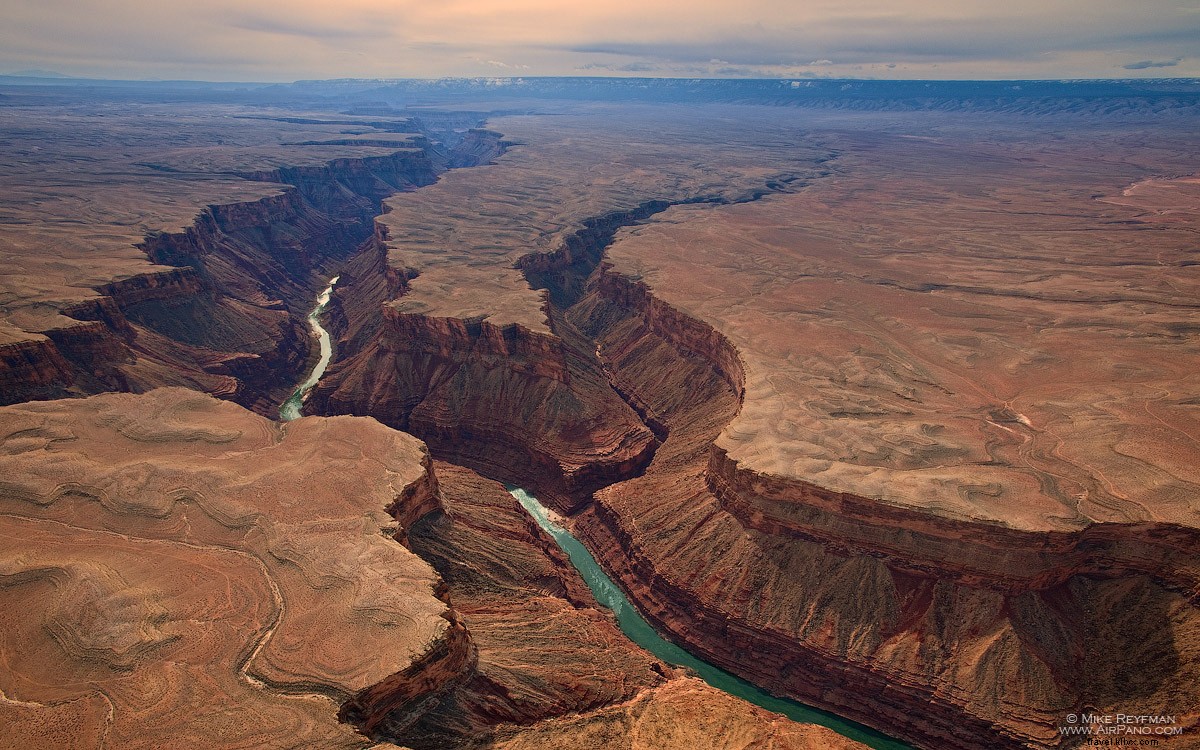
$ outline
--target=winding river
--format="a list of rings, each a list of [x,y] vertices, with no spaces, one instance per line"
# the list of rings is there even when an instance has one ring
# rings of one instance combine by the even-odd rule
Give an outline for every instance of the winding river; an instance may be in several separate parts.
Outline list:
[[[634,608],[621,590],[600,567],[593,556],[577,539],[552,517],[552,513],[533,496],[521,488],[508,486],[509,491],[533,518],[556,542],[582,577],[599,603],[613,612],[622,631],[631,640],[664,662],[689,669],[711,686],[763,708],[796,721],[824,726],[876,750],[914,750],[909,746],[864,726],[798,702],[774,696],[752,684],[692,655],[679,646],[663,638]],[[317,303],[308,316],[309,323],[320,342],[320,358],[309,375],[280,407],[280,418],[286,422],[300,417],[305,396],[323,374],[332,356],[331,336],[320,321],[339,277],[333,277],[317,299]]]
[[[521,488],[508,486],[508,490],[543,529],[550,534],[581,575],[599,603],[612,611],[626,636],[659,659],[670,664],[689,669],[711,686],[761,707],[799,722],[821,725],[876,750],[914,750],[910,746],[867,727],[795,701],[776,697],[748,682],[692,655],[679,646],[663,638],[634,608],[617,585],[600,567],[589,551],[569,532],[552,518],[552,513],[533,496]]]
[[[290,421],[300,417],[305,397],[310,389],[317,383],[325,371],[332,357],[332,345],[330,333],[322,326],[320,319],[330,300],[334,287],[341,276],[335,276],[328,282],[328,286],[318,295],[316,305],[308,316],[310,326],[319,339],[320,357],[308,377],[297,387],[293,393],[279,408],[280,418],[284,421]]]

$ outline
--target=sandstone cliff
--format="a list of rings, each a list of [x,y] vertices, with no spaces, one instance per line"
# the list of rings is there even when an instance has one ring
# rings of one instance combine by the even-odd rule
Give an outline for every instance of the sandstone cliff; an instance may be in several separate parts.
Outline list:
[[[356,283],[341,290],[343,359],[331,370],[312,402],[318,411],[372,414],[424,437],[438,456],[477,467],[490,475],[527,482],[563,511],[580,510],[575,527],[652,621],[708,659],[777,691],[836,711],[930,748],[1057,747],[1064,741],[1057,730],[1069,713],[1085,710],[1168,714],[1195,723],[1179,686],[1195,684],[1197,549],[1194,529],[1168,523],[1090,525],[1076,531],[1036,532],[891,508],[871,498],[741,469],[716,441],[740,410],[748,377],[736,347],[711,326],[663,302],[644,281],[628,278],[600,261],[616,227],[664,208],[652,204],[593,221],[554,252],[527,256],[517,263],[534,286],[546,288],[547,333],[475,319],[435,317],[388,303],[389,295],[403,294],[412,276],[390,271],[383,249],[357,269]],[[625,426],[654,436],[635,462],[623,463],[576,448],[613,435],[611,420],[600,434],[586,416],[599,402]],[[569,394],[575,407],[554,411],[555,394]],[[571,485],[592,460],[594,482]]]
[[[712,442],[740,408],[740,369],[728,341],[678,312],[666,317],[642,284],[603,270],[571,316],[592,335],[615,384],[662,424],[667,437],[642,477],[605,488],[575,526],[652,620],[713,661],[754,681],[909,738],[923,747],[1059,747],[1064,716],[1084,709],[1167,714],[1195,724],[1195,696],[1182,697],[1179,686],[1195,684],[1197,635],[1195,531],[1166,524],[1132,526],[1096,525],[1075,534],[1039,534],[904,515],[872,500],[737,470]]]

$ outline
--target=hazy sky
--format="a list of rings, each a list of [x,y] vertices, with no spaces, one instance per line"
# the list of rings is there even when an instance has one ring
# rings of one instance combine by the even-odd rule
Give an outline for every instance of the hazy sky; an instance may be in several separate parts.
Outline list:
[[[560,0],[339,0],[335,3],[310,0],[4,0],[0,12],[0,73],[34,68],[98,77],[281,81],[312,78],[552,75],[631,75],[744,77],[1007,78],[1168,77],[1200,76],[1200,0],[695,0],[601,0],[573,3]]]

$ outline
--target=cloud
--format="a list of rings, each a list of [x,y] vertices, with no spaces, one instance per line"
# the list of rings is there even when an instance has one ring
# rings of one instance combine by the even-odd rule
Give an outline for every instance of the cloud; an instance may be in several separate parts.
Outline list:
[[[378,39],[392,36],[394,32],[387,25],[375,24],[365,24],[354,26],[340,26],[324,22],[306,22],[292,18],[274,18],[262,15],[244,13],[231,17],[229,25],[234,28],[252,32],[290,36],[316,40],[335,40]]]
[[[1127,70],[1142,70],[1146,69],[1176,67],[1183,59],[1182,57],[1169,60],[1158,61],[1148,60],[1139,61],[1121,66]]]
[[[0,35],[0,67],[51,68],[75,75],[186,76],[249,80],[291,80],[305,78],[483,75],[527,70],[536,75],[569,75],[588,70],[619,75],[738,76],[854,76],[859,69],[896,77],[1102,77],[1171,67],[1173,76],[1200,75],[1200,16],[1195,0],[1004,0],[804,0],[659,0],[607,0],[601,3],[564,4],[555,0],[337,0],[209,0],[205,3],[165,3],[160,0],[7,0]]]
[[[516,63],[510,63],[495,59],[486,59],[475,57],[471,60],[479,65],[505,70],[520,71],[531,69],[529,65]]]
[[[716,59],[743,66],[841,67],[848,70],[854,65],[996,63],[1049,67],[1065,56],[1109,57],[1113,68],[1140,52],[1152,61],[1186,56],[1200,45],[1200,13],[1185,13],[1170,0],[1143,0],[1135,5],[1122,0],[1064,0],[1050,5],[1029,0],[1011,0],[1002,6],[989,3],[940,4],[909,2],[877,4],[861,0],[828,7],[806,18],[801,11],[780,10],[780,17],[771,24],[739,22],[733,17],[726,23],[652,39],[600,38],[565,48],[576,53],[627,57],[677,63],[701,63]]]

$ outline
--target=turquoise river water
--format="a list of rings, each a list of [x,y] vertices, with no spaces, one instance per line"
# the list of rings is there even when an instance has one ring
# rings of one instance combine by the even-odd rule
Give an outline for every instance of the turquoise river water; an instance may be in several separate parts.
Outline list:
[[[582,577],[599,603],[613,612],[622,631],[631,640],[664,662],[689,669],[711,686],[768,710],[797,721],[824,726],[876,750],[915,750],[910,746],[867,727],[798,702],[773,696],[752,684],[696,657],[661,636],[634,608],[621,590],[601,568],[588,550],[568,531],[553,519],[550,512],[533,496],[521,488],[509,486],[508,490],[544,530],[550,534]],[[334,277],[317,299],[317,303],[307,318],[320,343],[320,357],[310,374],[280,407],[281,420],[289,421],[300,417],[305,396],[323,374],[332,356],[331,336],[320,321],[339,277]]]
[[[711,686],[768,710],[797,721],[824,726],[876,750],[914,750],[911,746],[882,734],[870,728],[795,701],[774,696],[746,681],[692,655],[679,646],[663,638],[634,608],[617,585],[600,567],[589,551],[568,531],[553,519],[550,512],[533,496],[521,488],[509,486],[508,490],[543,529],[551,535],[581,575],[599,603],[612,611],[626,636],[664,662],[689,669]]]

